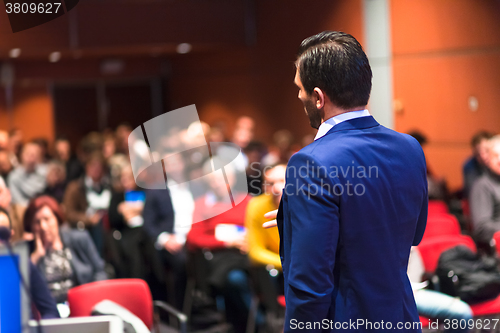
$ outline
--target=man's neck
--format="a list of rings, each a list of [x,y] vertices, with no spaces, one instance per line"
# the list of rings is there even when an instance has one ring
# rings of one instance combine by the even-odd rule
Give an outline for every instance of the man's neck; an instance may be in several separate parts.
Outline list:
[[[341,108],[334,105],[330,105],[328,108],[325,104],[324,114],[324,118],[322,119],[322,123],[327,120],[334,117],[339,115],[342,114],[355,111],[362,111],[366,109],[366,105],[352,108],[346,109]]]

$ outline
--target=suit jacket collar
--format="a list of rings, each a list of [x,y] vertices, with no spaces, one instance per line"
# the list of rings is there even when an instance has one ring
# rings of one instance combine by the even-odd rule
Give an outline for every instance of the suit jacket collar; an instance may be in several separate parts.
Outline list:
[[[370,128],[375,127],[381,125],[371,116],[366,116],[364,117],[356,118],[342,122],[336,125],[329,130],[325,136],[329,135],[335,132],[343,131],[348,130],[356,130]],[[320,140],[321,138],[317,139]]]

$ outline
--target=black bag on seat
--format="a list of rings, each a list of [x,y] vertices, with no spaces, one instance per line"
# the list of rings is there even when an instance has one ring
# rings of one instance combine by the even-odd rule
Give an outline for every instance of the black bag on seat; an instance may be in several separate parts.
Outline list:
[[[500,271],[497,258],[488,257],[481,257],[474,253],[466,246],[459,245],[444,252],[440,255],[436,272],[439,278],[440,291],[447,294],[460,297],[460,299],[470,304],[477,303],[496,298],[500,293]]]

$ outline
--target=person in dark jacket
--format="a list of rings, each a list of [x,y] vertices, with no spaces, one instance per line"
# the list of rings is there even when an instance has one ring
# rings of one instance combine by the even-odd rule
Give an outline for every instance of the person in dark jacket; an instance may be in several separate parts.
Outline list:
[[[29,284],[31,297],[37,311],[39,312],[42,319],[60,318],[60,316],[55,302],[45,282],[36,267],[29,261]],[[14,234],[14,230],[12,228],[12,222],[8,213],[5,209],[0,207],[0,226],[10,228],[12,236]]]
[[[30,202],[24,217],[24,223],[25,231],[33,233],[35,244],[34,250],[31,255],[31,260],[37,267],[46,281],[50,291],[57,303],[66,302],[68,290],[72,287],[95,281],[107,279],[104,269],[104,262],[100,257],[87,231],[60,229],[63,219],[59,206],[55,200],[48,196],[40,196]]]
[[[132,169],[129,165],[121,170],[120,179],[120,189],[113,191],[108,212],[110,226],[112,230],[113,237],[116,242],[119,258],[116,258],[115,268],[117,272],[117,277],[130,278],[139,278],[147,280],[150,270],[156,279],[161,281],[163,278],[163,272],[153,244],[143,227],[144,221],[142,214],[144,205],[145,193],[138,188],[134,180]]]

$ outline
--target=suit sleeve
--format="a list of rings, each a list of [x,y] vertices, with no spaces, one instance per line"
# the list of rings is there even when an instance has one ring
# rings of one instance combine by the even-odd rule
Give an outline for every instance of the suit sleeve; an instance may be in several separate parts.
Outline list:
[[[414,246],[418,245],[422,239],[425,231],[427,221],[428,213],[428,193],[427,170],[425,156],[419,144],[418,143],[418,148],[416,148],[420,151],[421,159],[420,167],[421,173],[420,173],[422,188],[423,188],[422,193],[422,203],[419,216],[417,222],[416,230],[412,244]]]
[[[332,302],[335,281],[334,272],[335,260],[339,238],[339,198],[333,190],[334,180],[328,178],[326,174],[319,169],[320,164],[307,155],[297,153],[291,159],[287,168],[287,176],[284,194],[286,196],[284,226],[285,241],[290,243],[284,245],[289,256],[283,260],[288,263],[287,268],[283,267],[286,282],[285,293],[287,304],[286,309],[285,332],[292,332],[291,319],[300,322],[320,322],[328,316]],[[314,333],[321,330],[307,330]]]

